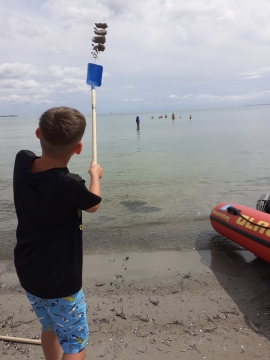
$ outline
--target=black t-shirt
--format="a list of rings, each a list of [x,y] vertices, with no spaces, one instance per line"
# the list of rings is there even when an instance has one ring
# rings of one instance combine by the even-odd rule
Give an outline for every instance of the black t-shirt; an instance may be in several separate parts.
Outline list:
[[[17,233],[17,242],[14,252],[16,270],[22,287],[31,294],[43,298],[57,298],[71,295],[79,291],[82,285],[82,210],[86,210],[100,203],[101,197],[89,192],[83,179],[78,175],[69,173],[68,168],[55,168],[35,173],[30,172],[31,162],[38,157],[32,151],[22,150],[17,154],[15,162],[13,184],[15,206],[18,220]]]

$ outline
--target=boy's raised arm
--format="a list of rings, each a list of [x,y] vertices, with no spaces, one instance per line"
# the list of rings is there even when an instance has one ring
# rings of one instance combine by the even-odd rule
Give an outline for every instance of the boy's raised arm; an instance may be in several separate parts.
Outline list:
[[[88,171],[88,174],[89,172],[91,178],[90,180],[90,184],[89,191],[96,195],[101,196],[101,192],[100,183],[99,179],[101,178],[103,174],[103,170],[99,164],[95,164],[94,161],[91,161],[90,167]],[[84,211],[88,212],[93,213],[98,210],[99,204],[86,210]]]

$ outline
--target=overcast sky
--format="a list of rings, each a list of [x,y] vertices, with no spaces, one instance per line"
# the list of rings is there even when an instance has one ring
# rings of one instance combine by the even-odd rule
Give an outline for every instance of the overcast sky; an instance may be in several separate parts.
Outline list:
[[[103,66],[102,86],[97,89],[97,113],[120,112],[173,111],[187,109],[231,107],[243,105],[270,103],[270,85],[269,81],[270,69],[270,0],[90,0],[0,0],[0,114],[38,115],[47,108],[63,105],[77,108],[85,114],[91,114],[90,88],[85,82],[87,64],[94,61],[91,57],[94,22],[105,22],[109,25],[105,52],[100,54],[97,63]]]

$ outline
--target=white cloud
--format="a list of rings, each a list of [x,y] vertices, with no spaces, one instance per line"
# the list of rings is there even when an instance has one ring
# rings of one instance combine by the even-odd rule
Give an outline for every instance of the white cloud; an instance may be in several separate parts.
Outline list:
[[[86,85],[85,80],[81,79],[71,78],[64,78],[66,79],[62,79],[61,82],[64,84],[71,84],[77,86],[85,85],[85,83]]]
[[[196,99],[199,100],[214,100],[219,98],[220,97],[216,95],[206,94],[199,94]]]
[[[29,89],[38,88],[40,85],[37,81],[33,80],[25,80],[25,81],[13,79],[5,79],[1,81],[1,88],[4,89]]]
[[[56,77],[63,78],[65,78],[69,76],[75,76],[77,77],[85,75],[85,68],[81,67],[64,67],[56,65],[51,65],[53,66],[49,66],[48,69],[51,73],[53,75]]]
[[[28,102],[32,99],[30,97],[26,96],[19,96],[15,94],[10,95],[1,97],[0,96],[0,101],[11,102]]]
[[[270,67],[268,66],[261,68],[248,72],[239,74],[247,79],[253,79],[257,78],[264,77],[268,74],[270,73]]]
[[[215,101],[231,101],[233,102],[241,100],[254,100],[267,98],[267,91],[256,91],[258,92],[253,92],[244,94],[226,95],[228,94],[221,95],[203,94],[199,94],[196,98],[196,100],[200,100]]]
[[[218,18],[219,21],[223,21],[224,20],[229,21],[231,22],[235,20],[236,16],[235,12],[231,10],[229,10],[227,11]]]
[[[16,32],[21,35],[24,36],[28,37],[32,39],[35,37],[44,37],[47,31],[43,26],[36,26],[38,25],[31,20],[29,18],[26,22],[26,20],[22,20],[18,23]]]
[[[57,47],[53,46],[50,47],[50,51],[52,54],[56,54],[59,53],[59,49]]]
[[[7,38],[7,39],[11,37],[12,32],[11,31],[10,25],[7,17],[6,14],[0,12],[0,38]]]
[[[43,70],[38,69],[30,64],[24,64],[18,63],[10,64],[4,63],[6,64],[0,64],[0,76],[1,80],[0,97],[0,105],[2,106],[6,103],[11,103],[26,104],[50,104],[55,98],[55,94],[58,98],[60,94],[85,93],[89,93],[89,87],[87,87],[85,80],[82,76],[83,72],[82,68],[76,67],[49,66],[46,74],[46,68]],[[39,81],[31,78],[32,75],[36,75],[39,74],[44,74],[44,79]]]
[[[18,96],[19,102],[28,97],[34,101],[47,101],[77,104],[88,109],[89,101],[89,87],[85,83],[87,63],[93,62],[91,40],[94,34],[93,29],[95,21],[105,22],[109,24],[105,52],[100,54],[96,62],[103,65],[103,83],[99,90],[100,112],[129,110],[131,104],[138,109],[145,109],[146,102],[150,110],[165,108],[172,103],[180,108],[199,106],[215,106],[217,102],[233,106],[266,99],[268,86],[270,49],[269,45],[270,37],[270,4],[268,0],[247,1],[221,0],[139,0],[135,2],[118,0],[56,0],[28,1],[2,0],[0,4],[0,98],[0,104],[8,103],[11,95]],[[28,102],[23,111],[32,112]]]
[[[10,95],[2,97],[0,95],[0,106],[4,104],[5,103],[24,104],[30,104],[28,103],[37,104],[47,104],[51,103],[51,101],[47,99],[38,99],[37,96],[29,97],[31,96],[20,96],[15,94],[11,94],[13,95]]]
[[[186,30],[182,27],[178,25],[176,25],[176,33],[178,36],[184,40],[188,40],[188,36]]]
[[[21,78],[25,78],[32,75],[36,75],[39,73],[36,68],[36,67],[30,64],[14,63],[3,63],[5,64],[0,64],[0,79],[9,79],[14,78],[18,79]]]
[[[75,23],[80,25],[85,24],[88,26],[92,26],[93,23],[98,19],[102,21],[110,16],[110,12],[108,7],[103,5],[101,1],[96,1],[94,0],[90,3],[84,0],[77,0],[75,5],[73,0],[49,0],[41,7],[51,14],[50,15],[59,20],[63,20],[65,22]]]

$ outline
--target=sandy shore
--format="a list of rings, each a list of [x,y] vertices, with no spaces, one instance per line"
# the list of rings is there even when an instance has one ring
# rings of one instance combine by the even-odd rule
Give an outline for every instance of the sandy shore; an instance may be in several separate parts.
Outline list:
[[[131,252],[103,255],[84,255],[84,286],[88,307],[88,314],[91,336],[86,359],[117,359],[122,360],[143,359],[166,360],[170,358],[189,359],[269,359],[270,349],[270,308],[269,301],[270,279],[270,266],[246,251],[196,250],[184,252],[170,251],[141,253]],[[0,267],[0,323],[1,335],[31,338],[39,338],[40,327],[17,280],[12,261],[2,259]],[[43,359],[41,346],[0,341],[1,360],[18,359]]]

